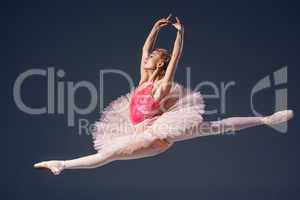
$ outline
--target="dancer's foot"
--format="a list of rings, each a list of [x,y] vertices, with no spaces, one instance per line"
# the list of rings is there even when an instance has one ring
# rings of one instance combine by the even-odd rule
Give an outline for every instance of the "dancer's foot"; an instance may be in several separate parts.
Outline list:
[[[65,166],[64,161],[59,161],[53,160],[55,161],[45,161],[38,163],[34,164],[34,168],[43,169],[49,169],[54,175],[58,175],[60,174],[63,169],[64,171]]]
[[[294,115],[292,110],[282,110],[284,111],[279,111],[269,116],[265,117],[262,118],[262,122],[266,125],[272,125],[282,123],[287,121],[292,118],[293,118],[293,114]]]

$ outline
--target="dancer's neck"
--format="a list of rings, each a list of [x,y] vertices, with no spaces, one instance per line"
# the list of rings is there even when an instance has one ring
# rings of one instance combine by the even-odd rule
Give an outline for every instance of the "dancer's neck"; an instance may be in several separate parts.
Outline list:
[[[149,79],[148,80],[148,81],[152,81],[156,82],[161,80],[163,78],[163,74],[162,76],[159,69],[154,69],[156,70],[149,70],[147,71]]]

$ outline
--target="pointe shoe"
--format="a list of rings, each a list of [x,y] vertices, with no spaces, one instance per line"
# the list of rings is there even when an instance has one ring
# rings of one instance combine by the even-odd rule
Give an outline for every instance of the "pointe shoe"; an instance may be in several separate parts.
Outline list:
[[[34,168],[41,169],[49,169],[54,175],[58,175],[60,174],[63,169],[64,171],[65,165],[64,161],[45,161],[38,163],[34,164]]]
[[[282,110],[284,111],[279,111],[269,116],[262,118],[262,122],[266,125],[273,125],[282,123],[287,121],[292,118],[293,118],[294,115],[292,110]]]

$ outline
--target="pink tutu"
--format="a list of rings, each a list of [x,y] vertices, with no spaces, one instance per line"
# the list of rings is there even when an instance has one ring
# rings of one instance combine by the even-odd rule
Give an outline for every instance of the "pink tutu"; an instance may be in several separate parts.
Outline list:
[[[126,142],[130,143],[135,137],[145,137],[150,134],[158,139],[167,139],[170,141],[177,141],[195,133],[195,127],[203,121],[202,115],[205,107],[204,101],[199,91],[193,91],[184,87],[180,84],[174,81],[169,94],[161,100],[162,105],[162,113],[151,118],[149,118],[135,125],[131,121],[129,115],[129,108],[131,97],[133,94],[134,90],[124,95],[113,101],[106,107],[102,113],[100,120],[94,123],[95,130],[92,133],[95,151],[99,151],[107,148],[110,149],[114,146],[126,146]]]

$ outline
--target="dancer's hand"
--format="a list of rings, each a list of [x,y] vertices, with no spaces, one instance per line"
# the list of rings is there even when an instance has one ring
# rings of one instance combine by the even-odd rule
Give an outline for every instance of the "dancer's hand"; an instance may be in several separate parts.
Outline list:
[[[61,172],[65,167],[64,161],[52,160],[54,161],[45,161],[38,163],[34,164],[34,168],[43,169],[48,169],[55,175],[59,175]]]
[[[153,27],[156,31],[158,31],[163,27],[170,25],[171,23],[170,19],[172,15],[170,13],[169,16],[167,18],[163,18],[159,20],[156,22],[155,23]]]
[[[174,17],[176,18],[176,23],[173,23],[172,26],[174,26],[178,31],[182,32],[184,29],[184,27],[182,23],[179,19],[178,17]]]

